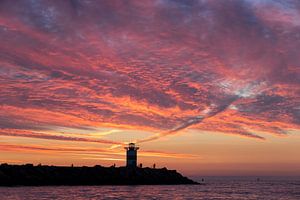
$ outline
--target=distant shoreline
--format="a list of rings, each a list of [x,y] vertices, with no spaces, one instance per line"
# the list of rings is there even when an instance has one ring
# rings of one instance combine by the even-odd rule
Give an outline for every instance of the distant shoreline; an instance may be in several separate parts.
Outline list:
[[[39,165],[35,166],[31,164],[18,165],[0,164],[0,186],[74,186],[87,185],[91,186],[98,185],[167,185],[190,184],[198,184],[198,183],[188,178],[183,176],[175,170],[169,170],[166,168],[157,169],[149,168],[110,167],[105,167],[97,165],[93,167],[88,167],[84,166],[80,167],[66,166],[55,166]]]

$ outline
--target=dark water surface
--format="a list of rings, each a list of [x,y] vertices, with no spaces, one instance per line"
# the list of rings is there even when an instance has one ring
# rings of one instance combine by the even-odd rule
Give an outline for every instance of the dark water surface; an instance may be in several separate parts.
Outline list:
[[[254,178],[248,179],[213,178],[206,178],[206,185],[184,185],[174,186],[170,185],[166,186],[80,186],[40,187],[0,187],[0,200],[10,200],[19,199],[21,200],[36,199],[40,200],[45,199],[79,200],[86,199],[103,199],[107,200],[112,199],[166,199],[170,200],[189,199],[203,199],[207,200],[214,199],[234,199],[238,200],[251,199],[259,199],[266,200],[270,199],[279,200],[300,200],[300,180],[295,178],[293,179],[262,179],[258,180]]]

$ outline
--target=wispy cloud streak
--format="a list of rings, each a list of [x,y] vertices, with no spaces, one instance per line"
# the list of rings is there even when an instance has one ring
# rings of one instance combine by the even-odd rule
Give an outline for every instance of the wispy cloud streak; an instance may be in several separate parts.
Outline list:
[[[5,129],[0,131],[0,136],[21,137],[36,138],[40,139],[59,140],[64,141],[83,142],[101,143],[104,144],[110,144],[114,145],[119,144],[124,144],[116,141],[105,140],[99,139],[93,139],[81,137],[74,137],[58,135],[48,134],[49,133],[34,132],[21,130],[5,130]]]

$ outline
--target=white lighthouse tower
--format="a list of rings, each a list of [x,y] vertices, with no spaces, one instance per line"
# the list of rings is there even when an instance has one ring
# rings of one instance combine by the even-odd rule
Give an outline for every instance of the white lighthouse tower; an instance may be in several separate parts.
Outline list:
[[[137,151],[139,148],[140,147],[136,147],[134,143],[129,143],[128,147],[125,147],[126,151],[127,149],[126,156],[126,166],[129,167],[136,167],[137,165]]]

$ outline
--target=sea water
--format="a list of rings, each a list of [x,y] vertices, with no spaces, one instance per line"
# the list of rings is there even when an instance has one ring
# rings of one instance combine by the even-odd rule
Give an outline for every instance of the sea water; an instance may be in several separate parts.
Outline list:
[[[248,178],[218,177],[206,177],[204,180],[204,185],[190,185],[138,186],[58,186],[36,187],[0,187],[0,200],[26,200],[35,199],[40,200],[47,199],[72,200],[95,199],[103,199],[107,200],[114,199],[166,199],[170,200],[191,199],[216,200],[221,199],[252,200],[262,199],[263,200],[300,200],[300,178]],[[202,178],[198,180],[202,181]]]

